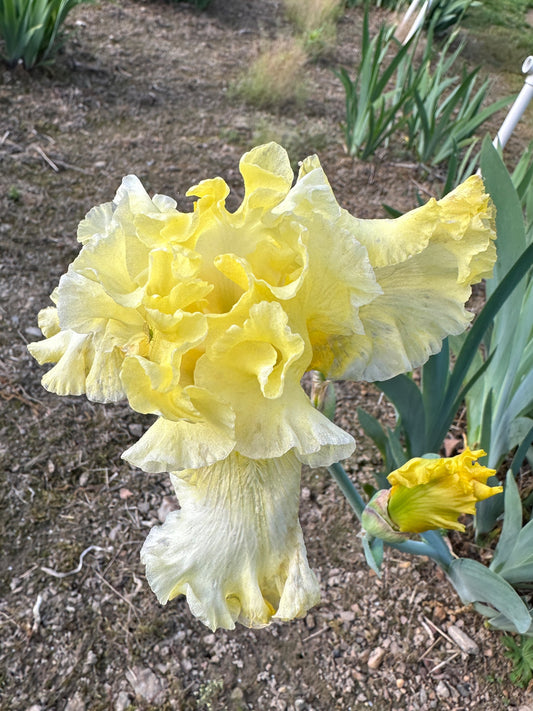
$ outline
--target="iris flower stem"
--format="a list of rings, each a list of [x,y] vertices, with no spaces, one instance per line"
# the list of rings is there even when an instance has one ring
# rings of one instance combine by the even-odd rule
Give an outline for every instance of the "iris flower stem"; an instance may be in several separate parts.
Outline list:
[[[362,513],[366,505],[363,499],[348,476],[342,465],[339,463],[334,463],[327,468],[333,477],[355,513],[360,522]]]
[[[447,571],[451,562],[453,561],[453,556],[440,533],[433,530],[429,530],[420,535],[426,543],[432,548],[434,552],[431,556],[445,571]]]
[[[428,531],[421,534],[423,541],[415,541],[409,540],[399,543],[391,543],[384,541],[388,546],[412,555],[424,555],[433,559],[446,571],[453,558],[441,535],[435,531]],[[366,504],[340,463],[334,463],[327,468],[354,511],[359,521]]]

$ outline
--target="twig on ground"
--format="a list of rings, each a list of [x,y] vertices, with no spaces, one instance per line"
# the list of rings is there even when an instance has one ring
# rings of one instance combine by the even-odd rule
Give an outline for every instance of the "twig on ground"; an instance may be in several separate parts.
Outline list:
[[[40,146],[36,144],[29,145],[29,147],[35,150],[45,161],[55,172],[59,172],[58,166],[48,157],[44,151]]]
[[[98,571],[94,570],[97,577],[106,585],[122,600],[127,604],[138,619],[140,619],[140,616],[137,610],[131,601],[124,596],[105,579]]]
[[[303,639],[301,643],[304,643],[312,639],[321,635],[331,629],[328,625],[320,630]]]
[[[41,566],[41,570],[54,577],[59,578],[64,578],[71,575],[78,573],[82,570],[83,560],[86,554],[92,550],[102,551],[107,552],[111,552],[112,549],[107,548],[103,548],[99,546],[92,545],[87,548],[81,553],[78,566],[74,569],[70,571],[66,572],[58,572],[52,569],[45,567]]]
[[[451,655],[448,659],[444,660],[431,669],[429,671],[430,674],[440,669],[445,666],[459,656],[462,653],[459,651]]]

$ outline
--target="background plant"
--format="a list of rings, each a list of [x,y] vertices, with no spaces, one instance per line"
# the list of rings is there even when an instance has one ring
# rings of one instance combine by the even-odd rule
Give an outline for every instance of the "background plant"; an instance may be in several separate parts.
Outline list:
[[[495,317],[482,342],[482,350],[477,352],[470,372],[484,366],[484,373],[466,395],[467,426],[469,443],[478,442],[488,453],[488,467],[498,468],[509,451],[521,443],[533,426],[533,283],[531,269],[517,283],[512,293]],[[486,283],[487,296],[493,294],[504,278],[509,267],[532,243],[533,231],[529,218],[523,214],[533,201],[533,187],[530,180],[532,171],[530,149],[524,156],[513,173],[514,179],[509,174],[496,150],[488,141],[482,154],[481,166],[487,187],[493,197],[497,210],[496,218],[497,232],[504,237],[497,240],[498,259],[493,278]],[[503,505],[502,496],[498,496],[489,505],[486,501],[480,504],[476,523],[478,533],[486,533],[492,529]]]
[[[342,0],[308,0],[304,3],[299,0],[283,0],[285,11],[289,19],[294,25],[306,51],[313,57],[317,57],[333,46],[336,36],[336,24],[342,10],[343,4]]]
[[[193,5],[199,9],[201,10],[205,10],[211,4],[212,0],[176,0],[179,2],[186,2]]]
[[[474,0],[433,0],[426,18],[426,27],[431,26],[436,35],[445,34],[449,28],[460,23],[470,7],[480,4]]]
[[[405,120],[400,111],[411,95],[407,86],[403,92],[388,88],[389,83],[400,65],[408,60],[409,44],[401,46],[394,36],[394,28],[386,28],[383,24],[374,39],[370,38],[368,6],[364,14],[362,34],[361,57],[353,79],[345,68],[341,68],[336,74],[341,81],[345,91],[346,117],[342,127],[346,149],[349,155],[367,159],[395,132],[401,127]]]
[[[438,53],[434,39],[435,29],[433,22],[428,31],[421,57],[419,57],[420,33],[414,36],[409,43],[401,46],[394,36],[394,29],[382,25],[377,35],[371,40],[369,30],[369,13],[367,5],[364,16],[360,59],[353,78],[344,67],[336,73],[344,86],[346,105],[345,121],[342,125],[346,149],[349,154],[364,159],[368,158],[395,133],[403,132],[407,149],[423,164],[434,167],[452,159],[446,178],[445,192],[456,186],[473,166],[475,153],[471,147],[476,141],[476,133],[485,121],[510,102],[511,98],[505,98],[485,106],[490,87],[488,78],[479,85],[479,67],[470,71],[463,65],[458,73],[456,67],[464,45],[457,45],[457,33],[453,33]]]
[[[10,68],[21,62],[28,70],[40,63],[50,60],[58,45],[61,27],[70,11],[76,6],[85,0],[0,0],[0,36],[3,40],[4,48],[4,58]]]
[[[403,8],[408,5],[409,0],[373,0],[372,5],[379,8],[388,8],[397,11]],[[354,7],[369,4],[369,0],[346,0],[346,7]]]
[[[502,639],[502,643],[507,647],[507,651],[504,651],[504,655],[508,657],[513,663],[513,669],[509,675],[513,683],[523,688],[527,687],[533,676],[533,639],[525,636],[520,636],[520,643],[517,643],[513,637],[505,635]]]
[[[405,76],[400,76],[396,89],[397,93],[407,93],[411,96],[403,105],[408,148],[412,150],[421,163],[435,166],[460,153],[475,141],[474,134],[487,119],[510,102],[511,98],[505,98],[484,107],[490,87],[490,80],[486,79],[480,86],[476,86],[480,68],[469,71],[463,66],[459,75],[453,72],[464,46],[461,42],[454,50],[458,34],[452,33],[438,54],[437,62],[432,67],[432,59],[436,53],[432,27],[428,33],[423,56],[418,69],[414,71],[410,62]]]
[[[533,265],[533,246],[529,245],[521,252],[519,240],[514,236],[518,221],[523,221],[520,207],[517,212],[507,192],[501,192],[502,170],[508,175],[504,165],[494,161],[495,150],[488,139],[484,142],[482,156],[485,167],[487,187],[499,209],[498,242],[516,239],[515,250],[506,249],[507,259],[498,265],[499,278],[496,286],[490,292],[490,297],[471,328],[460,342],[456,339],[455,358],[451,359],[449,343],[445,340],[441,351],[430,358],[420,370],[420,385],[412,376],[402,375],[376,384],[394,405],[398,419],[394,428],[382,426],[380,422],[362,409],[358,410],[360,425],[373,440],[383,456],[387,472],[397,468],[410,458],[439,450],[462,402],[476,382],[492,383],[487,371],[494,356],[489,357],[484,361],[479,361],[478,350],[501,309],[510,309],[520,292],[516,290]],[[514,334],[512,345],[519,338],[527,340],[532,335],[525,321],[521,325],[526,330],[520,336],[516,331],[516,318],[510,324]],[[527,386],[519,392],[529,392]],[[515,190],[510,182],[510,191]],[[492,447],[492,443],[482,443]],[[479,441],[474,437],[471,441]]]
[[[297,39],[290,37],[279,39],[270,43],[268,47],[261,51],[234,87],[233,91],[249,103],[262,108],[269,107],[278,107],[289,102],[299,103],[304,99],[306,92],[305,82],[303,74],[305,65],[307,61],[307,55],[301,44]]]

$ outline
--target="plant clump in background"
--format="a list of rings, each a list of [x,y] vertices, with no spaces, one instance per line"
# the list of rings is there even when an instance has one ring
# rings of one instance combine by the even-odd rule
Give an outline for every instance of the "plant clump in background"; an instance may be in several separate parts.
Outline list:
[[[278,107],[291,103],[301,104],[306,97],[306,88],[304,74],[304,70],[307,59],[307,55],[300,42],[293,38],[289,37],[277,39],[260,52],[241,78],[234,86],[233,91],[247,102],[261,108]]]

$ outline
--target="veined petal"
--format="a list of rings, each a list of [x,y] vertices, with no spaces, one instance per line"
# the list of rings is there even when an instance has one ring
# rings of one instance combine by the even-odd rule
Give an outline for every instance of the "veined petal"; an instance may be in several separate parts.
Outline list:
[[[144,320],[138,312],[133,308],[122,306],[106,293],[102,285],[95,281],[88,279],[70,267],[68,272],[61,277],[58,293],[59,297],[58,306],[59,321],[62,328],[75,330],[82,333],[94,333],[102,330],[107,322],[113,320],[122,325],[124,332],[124,340],[129,340],[136,332],[144,330]]]
[[[41,381],[42,385],[49,391],[59,395],[80,395],[86,393],[86,377],[92,358],[91,335],[79,334],[72,331],[60,331],[45,340],[28,344],[28,349],[32,356],[41,364],[52,362],[57,364],[44,375]]]
[[[258,208],[264,210],[270,209],[279,203],[289,191],[294,177],[287,152],[278,144],[271,142],[255,148],[242,156],[239,167],[244,180],[245,190],[245,197],[239,211],[252,210]]]
[[[78,241],[84,244],[94,237],[107,234],[111,228],[113,220],[113,202],[108,202],[92,208],[78,226],[77,235]]]
[[[213,466],[183,472],[172,477],[181,509],[170,514],[163,525],[152,529],[142,549],[141,558],[146,565],[147,579],[162,604],[180,594],[185,594],[192,613],[213,630],[220,628],[233,629],[236,621],[250,627],[263,627],[273,619],[291,619],[305,615],[308,609],[319,601],[319,590],[316,578],[309,567],[298,516],[300,472],[301,465],[293,454],[289,453],[279,460],[250,460],[236,453]]]
[[[233,411],[214,394],[192,385],[184,389],[184,394],[190,401],[197,414],[181,420],[175,421],[159,418],[135,444],[123,453],[122,457],[131,464],[151,473],[203,467],[224,459],[231,453],[235,446],[234,422],[235,418]]]
[[[86,395],[89,400],[103,403],[117,402],[123,399],[125,394],[120,378],[121,367],[124,359],[124,353],[116,346],[109,351],[104,351],[101,349],[92,349],[92,357],[85,384],[85,391]]]
[[[235,415],[236,449],[244,456],[256,459],[267,459],[281,457],[293,448],[300,461],[314,465],[327,465],[351,455],[355,445],[351,436],[338,428],[312,406],[300,383],[305,367],[309,360],[309,353],[302,338],[291,331],[287,315],[279,303],[263,301],[249,308],[249,316],[240,327],[235,324],[227,328],[224,318],[216,326],[220,333],[208,347],[206,352],[197,362],[195,373],[196,383],[209,392],[217,392],[231,407]]]
[[[357,335],[365,332],[358,313],[361,307],[373,301],[383,290],[377,282],[368,257],[367,249],[354,238],[352,219],[339,205],[316,156],[312,156],[303,161],[297,181],[284,200],[272,210],[272,215],[281,217],[286,214],[303,226],[301,239],[305,247],[308,267],[301,288],[285,306],[293,322],[299,323],[298,331],[308,333],[312,349],[312,360],[307,368],[321,371],[330,377],[337,377],[353,359],[353,350],[357,343]]]
[[[327,466],[349,456],[355,448],[355,442],[349,434],[335,425],[311,405],[309,399],[299,384],[290,380],[285,383],[283,395],[277,398],[269,399],[262,396],[256,383],[231,380],[228,372],[225,385],[235,382],[240,391],[219,388],[218,392],[223,392],[225,397],[230,398],[235,412],[235,434],[238,450],[245,456],[253,458],[274,458],[283,456],[286,452],[293,450],[300,461],[311,466]],[[207,379],[200,379],[206,387]]]
[[[144,259],[148,260],[148,253],[145,247],[134,236],[130,237],[130,242],[128,246],[120,228],[116,228],[110,235],[95,235],[84,247],[69,268],[69,274],[78,274],[89,280],[99,284],[104,292],[118,304],[126,308],[135,308],[140,304],[142,297],[142,288],[130,271],[127,256],[127,250],[133,250],[144,254]],[[131,240],[135,240],[138,245],[132,246]]]
[[[431,355],[439,351],[444,337],[462,332],[473,316],[463,308],[471,293],[471,284],[490,274],[496,255],[494,244],[493,207],[484,191],[481,179],[474,176],[439,202],[433,201],[395,220],[354,221],[354,236],[366,246],[377,280],[384,293],[360,308],[359,313],[365,334],[354,337],[355,356],[343,374],[344,378],[368,380],[384,380],[421,365]]]

